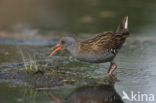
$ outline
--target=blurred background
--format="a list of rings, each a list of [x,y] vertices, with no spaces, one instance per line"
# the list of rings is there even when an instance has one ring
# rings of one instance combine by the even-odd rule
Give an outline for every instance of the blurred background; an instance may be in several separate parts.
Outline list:
[[[96,103],[100,103],[107,94],[108,93],[115,93],[115,95],[122,97],[124,91],[129,95],[131,95],[131,91],[147,94],[152,94],[156,96],[155,86],[156,88],[156,56],[155,58],[156,48],[156,0],[0,0],[0,101],[3,103],[53,103],[57,102],[49,96],[52,94],[62,100],[68,100],[75,101],[76,96],[83,94],[86,99],[85,94],[90,97],[95,97]],[[107,85],[109,80],[106,73],[109,63],[93,64],[86,63],[75,60],[68,52],[62,51],[59,52],[55,55],[49,58],[49,54],[48,49],[55,45],[62,36],[73,36],[79,39],[86,39],[96,34],[101,32],[115,30],[123,17],[128,15],[129,19],[128,29],[131,34],[129,38],[126,41],[123,47],[115,59],[115,61],[118,66],[117,70],[113,73],[118,80],[110,87]],[[40,91],[36,91],[36,88],[49,88],[46,90]],[[77,98],[83,101],[80,103],[86,103],[83,98]],[[132,103],[132,101],[124,100],[125,103]],[[83,87],[83,85],[88,85],[91,84],[94,86],[87,86]],[[149,101],[143,101],[143,103],[149,103]],[[93,92],[91,88],[96,88]],[[97,86],[98,84],[102,84],[102,86]],[[101,99],[97,97],[101,95]],[[138,103],[136,100],[133,103]],[[93,103],[94,100],[90,99]]]
[[[92,34],[110,30],[115,30],[121,19],[122,18],[127,15],[129,16],[129,30],[133,33],[137,34],[137,33],[149,35],[155,32],[154,26],[156,25],[155,15],[156,5],[155,7],[156,1],[154,0],[116,0],[118,1],[110,0],[21,0],[0,0],[0,36],[7,37],[16,37],[20,38],[24,37],[31,38],[40,34],[46,36],[50,35],[51,39],[54,36],[63,34],[79,35],[84,33],[88,34]]]

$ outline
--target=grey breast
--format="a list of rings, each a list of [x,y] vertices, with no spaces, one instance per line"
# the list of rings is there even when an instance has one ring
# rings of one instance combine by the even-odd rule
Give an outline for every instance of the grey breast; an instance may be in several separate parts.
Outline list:
[[[109,50],[105,50],[103,54],[97,54],[93,52],[86,53],[84,54],[78,53],[75,55],[74,55],[78,60],[92,63],[101,63],[108,62],[112,61],[118,52],[118,50],[116,49],[107,49]]]

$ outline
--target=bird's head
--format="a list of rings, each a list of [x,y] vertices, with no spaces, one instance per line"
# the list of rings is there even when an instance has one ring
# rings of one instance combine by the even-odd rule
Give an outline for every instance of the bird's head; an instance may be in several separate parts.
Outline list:
[[[62,49],[64,50],[65,49],[69,51],[72,51],[77,45],[77,41],[72,37],[64,37],[60,39],[59,43],[55,45],[55,46],[50,49],[49,50],[49,51],[53,50],[53,52],[48,56],[52,56],[53,55],[58,51]]]

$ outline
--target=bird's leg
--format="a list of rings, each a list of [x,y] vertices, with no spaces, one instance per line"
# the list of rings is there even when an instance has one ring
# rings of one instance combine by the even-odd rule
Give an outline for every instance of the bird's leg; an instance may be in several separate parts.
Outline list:
[[[110,69],[108,74],[111,75],[112,75],[112,74],[115,70],[117,67],[117,66],[114,62],[110,62],[112,63],[112,65],[111,69],[109,68]]]
[[[107,73],[109,73],[112,67],[113,63],[114,62],[110,62],[110,65],[108,70]]]

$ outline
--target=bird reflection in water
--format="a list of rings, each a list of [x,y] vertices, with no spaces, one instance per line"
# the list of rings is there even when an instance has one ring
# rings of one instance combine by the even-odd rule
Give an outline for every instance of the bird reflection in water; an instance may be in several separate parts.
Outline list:
[[[83,86],[76,89],[68,96],[66,100],[60,100],[53,95],[53,94],[51,95],[54,100],[55,98],[56,103],[124,103],[119,95],[116,91],[114,87],[114,84],[105,85],[103,84],[101,85],[95,85],[97,86],[89,85]]]

